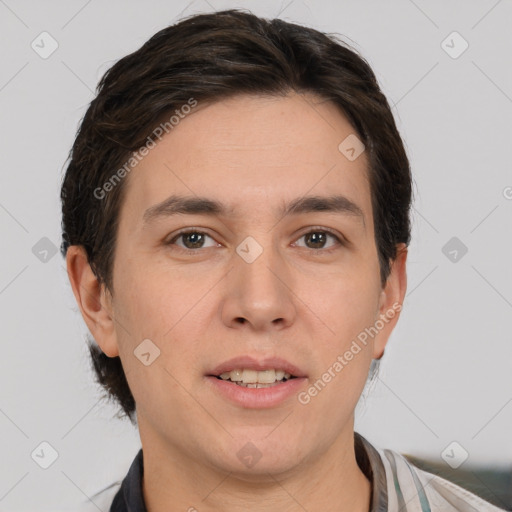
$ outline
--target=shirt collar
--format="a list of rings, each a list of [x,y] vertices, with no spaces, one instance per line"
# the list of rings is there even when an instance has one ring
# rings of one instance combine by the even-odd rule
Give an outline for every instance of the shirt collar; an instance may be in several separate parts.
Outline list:
[[[354,444],[357,463],[361,470],[370,481],[372,490],[370,500],[371,506],[369,512],[387,512],[388,508],[388,500],[385,469],[380,456],[376,449],[362,436],[358,433],[354,431]],[[143,450],[141,448],[134,459],[125,478],[122,483],[121,487],[115,496],[109,512],[147,512],[143,496],[142,486],[143,470]]]
[[[361,470],[369,480],[372,488],[370,502],[370,508],[369,512],[388,512],[388,501],[387,482],[385,468],[380,455],[374,447],[362,436],[358,433],[354,431],[354,440],[356,460]]]
[[[115,496],[109,512],[147,512],[143,496],[142,488],[143,466],[143,450],[141,448],[134,459],[125,478],[122,482],[121,487]]]

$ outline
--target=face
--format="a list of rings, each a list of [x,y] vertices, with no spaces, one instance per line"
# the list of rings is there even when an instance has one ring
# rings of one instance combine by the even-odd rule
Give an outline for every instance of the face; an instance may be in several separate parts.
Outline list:
[[[239,96],[219,103],[199,105],[151,150],[127,177],[125,198],[121,208],[113,274],[113,298],[107,305],[115,321],[110,330],[92,333],[108,356],[120,355],[136,404],[142,444],[212,467],[237,473],[285,472],[321,457],[339,438],[353,435],[353,413],[365,383],[372,358],[380,357],[399,312],[363,343],[361,334],[392,308],[401,292],[392,272],[388,288],[381,287],[365,152],[350,161],[337,147],[355,130],[333,104],[308,94],[284,97]],[[217,377],[221,373],[242,369],[285,369],[296,378],[264,388],[247,388]],[[166,202],[170,197],[197,200],[195,206]],[[248,371],[245,380],[264,379],[273,373],[258,374]],[[253,468],[246,455],[260,458]]]

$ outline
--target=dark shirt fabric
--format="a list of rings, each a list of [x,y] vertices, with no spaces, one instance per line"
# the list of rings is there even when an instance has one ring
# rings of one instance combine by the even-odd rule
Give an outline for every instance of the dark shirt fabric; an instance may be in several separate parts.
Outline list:
[[[356,461],[363,472],[372,484],[372,493],[370,501],[371,505],[369,512],[384,512],[388,511],[387,502],[386,477],[384,468],[379,455],[375,449],[359,434],[355,432],[354,437],[356,457]],[[127,474],[113,500],[110,510],[110,512],[147,512],[142,491],[143,463],[143,451],[141,447],[132,463]],[[378,492],[374,491],[378,488]]]
[[[134,459],[124,480],[119,490],[116,494],[111,505],[110,512],[147,512],[143,496],[142,488],[143,466],[143,450],[141,448]]]

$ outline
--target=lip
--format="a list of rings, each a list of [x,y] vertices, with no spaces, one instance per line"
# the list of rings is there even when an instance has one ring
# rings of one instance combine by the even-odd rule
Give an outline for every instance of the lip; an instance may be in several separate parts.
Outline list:
[[[280,405],[292,396],[297,395],[307,378],[302,377],[298,377],[276,385],[271,387],[261,388],[246,388],[224,380],[219,379],[215,376],[209,375],[206,380],[216,395],[219,395],[238,406],[245,408],[255,409],[259,409],[275,407]]]
[[[298,378],[293,380],[298,380],[307,376],[307,375],[296,366],[282,358],[273,357],[262,359],[257,359],[248,355],[236,357],[222,363],[215,367],[211,372],[206,375],[209,377],[216,377],[223,373],[238,369],[247,369],[261,371],[268,369],[281,369]],[[260,391],[267,389],[274,389],[272,388],[264,388],[256,389],[253,390]],[[252,390],[252,388],[243,388],[236,386],[239,388]]]

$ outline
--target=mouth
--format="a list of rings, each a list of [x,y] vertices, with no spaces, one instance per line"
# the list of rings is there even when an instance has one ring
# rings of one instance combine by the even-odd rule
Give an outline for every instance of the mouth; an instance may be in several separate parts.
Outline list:
[[[231,359],[217,366],[206,376],[215,378],[239,386],[249,388],[263,388],[276,386],[297,378],[306,377],[306,374],[296,366],[286,360],[281,358],[271,357],[259,360],[250,356],[240,356]]]
[[[217,379],[232,383],[238,386],[249,388],[266,388],[276,386],[298,377],[289,373],[282,369],[274,369],[272,368],[259,371],[245,368],[240,368],[228,372],[224,372],[219,375],[212,375],[217,378]]]
[[[275,357],[269,357],[261,360],[250,356],[238,356],[215,367],[205,375],[208,385],[215,396],[245,409],[251,409],[276,408],[291,400],[304,386],[307,381],[306,375],[301,369],[284,359]]]

